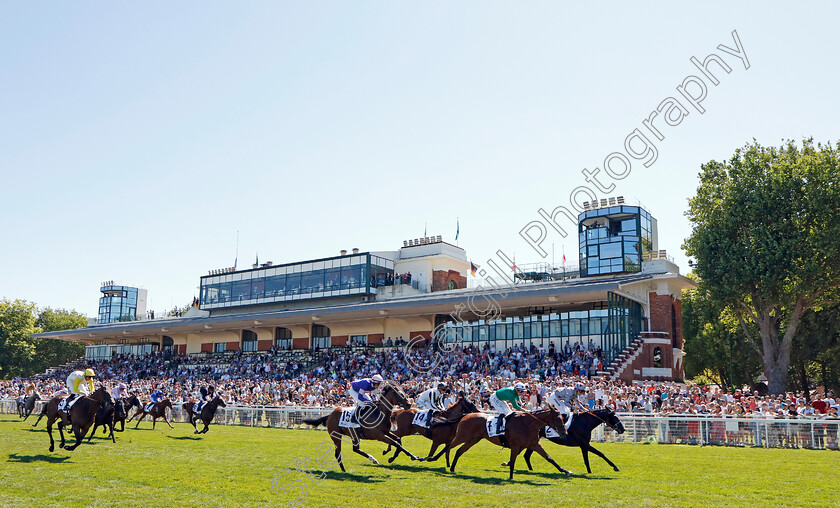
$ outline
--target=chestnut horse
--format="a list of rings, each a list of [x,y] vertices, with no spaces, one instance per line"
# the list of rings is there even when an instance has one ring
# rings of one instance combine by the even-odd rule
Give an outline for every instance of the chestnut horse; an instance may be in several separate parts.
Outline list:
[[[561,472],[567,475],[572,473],[560,467],[545,451],[539,443],[541,429],[548,426],[560,432],[563,427],[563,422],[560,413],[553,408],[536,411],[532,413],[515,412],[507,417],[504,436],[511,450],[509,463],[510,473],[509,480],[513,479],[514,466],[516,458],[522,450],[534,450]],[[457,450],[449,471],[454,472],[459,458],[463,453],[483,439],[485,439],[498,446],[505,446],[499,436],[488,437],[486,426],[488,420],[498,418],[494,415],[482,413],[473,413],[464,417],[458,425],[456,436],[448,448],[452,448],[463,443],[461,447]]]
[[[219,406],[226,407],[225,403],[217,393],[214,399],[204,405],[199,414],[192,411],[196,403],[188,402],[182,405],[183,410],[187,412],[187,421],[193,425],[195,430],[194,434],[207,433],[209,425],[212,421]],[[204,427],[200,432],[197,428],[196,424],[199,419],[204,423]]]
[[[441,412],[437,413],[434,417],[442,420],[430,424],[429,429],[412,423],[415,416],[420,410],[415,408],[395,410],[391,416],[392,427],[396,425],[395,435],[401,438],[408,435],[418,434],[423,435],[432,441],[431,449],[425,460],[437,460],[432,457],[439,446],[443,443],[446,453],[447,468],[450,464],[447,446],[455,437],[458,422],[467,414],[479,412],[478,408],[461,394],[457,401]],[[397,450],[387,462],[392,463],[401,452]],[[391,449],[391,445],[382,454],[386,455]]]
[[[89,396],[80,397],[72,406],[68,415],[65,410],[58,411],[58,406],[62,398],[58,397],[51,399],[45,407],[44,413],[47,417],[47,429],[50,440],[49,452],[53,452],[55,447],[52,431],[52,424],[58,419],[57,425],[61,439],[59,447],[71,452],[80,445],[94,421],[96,414],[105,402],[111,400],[110,394],[103,388],[99,388]],[[68,423],[72,423],[72,430],[76,438],[76,443],[66,447],[63,429]]]
[[[407,409],[411,406],[405,395],[399,388],[387,383],[380,391],[381,395],[380,400],[374,403],[366,403],[360,406],[361,410],[359,418],[361,427],[357,428],[347,428],[338,426],[343,408],[339,407],[332,411],[329,415],[315,419],[302,420],[306,424],[314,426],[325,425],[335,446],[335,457],[343,473],[346,471],[342,461],[341,444],[343,436],[349,436],[354,452],[370,460],[375,464],[379,463],[375,458],[360,449],[360,440],[364,439],[381,441],[389,445],[393,445],[400,451],[410,456],[412,460],[421,460],[402,446],[400,437],[390,431],[390,420],[393,407],[399,405]]]
[[[139,426],[140,421],[148,414],[153,420],[153,430],[154,430],[157,418],[162,418],[172,430],[174,428],[168,420],[166,413],[167,408],[172,409],[172,404],[169,399],[165,399],[159,402],[154,403],[148,412],[145,411],[145,405],[138,405],[138,408],[135,413],[126,421],[129,422],[139,415],[135,428]]]

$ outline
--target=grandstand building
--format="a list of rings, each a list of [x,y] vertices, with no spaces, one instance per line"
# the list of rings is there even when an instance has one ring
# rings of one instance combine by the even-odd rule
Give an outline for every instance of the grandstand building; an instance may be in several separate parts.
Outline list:
[[[604,375],[627,380],[683,379],[683,343],[680,300],[681,290],[694,286],[663,251],[658,250],[656,222],[643,207],[625,205],[622,198],[586,205],[579,217],[579,268],[571,270],[546,264],[499,270],[505,263],[487,261],[487,268],[476,269],[460,247],[444,242],[440,236],[408,240],[397,251],[343,252],[336,256],[279,265],[269,262],[244,270],[216,269],[201,278],[198,304],[181,317],[95,324],[81,329],[35,334],[39,337],[86,342],[88,359],[106,359],[117,353],[140,354],[160,349],[185,354],[258,353],[275,347],[310,352],[352,347],[431,347],[435,341],[481,346],[492,344],[499,350],[520,345],[560,349],[566,345],[601,346],[605,359]],[[480,277],[478,287],[467,287],[474,269]]]

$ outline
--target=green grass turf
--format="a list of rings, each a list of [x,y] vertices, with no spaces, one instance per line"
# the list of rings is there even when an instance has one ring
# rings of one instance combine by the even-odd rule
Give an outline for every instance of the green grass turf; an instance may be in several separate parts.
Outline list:
[[[99,436],[72,452],[50,453],[43,420],[36,430],[8,415],[0,415],[0,506],[284,506],[302,492],[298,485],[306,484],[306,494],[300,506],[442,506],[448,507],[541,506],[837,506],[840,453],[833,451],[707,447],[677,445],[594,444],[622,469],[616,473],[598,457],[590,457],[593,473],[587,476],[579,451],[543,441],[548,453],[576,475],[566,478],[535,454],[532,460],[536,471],[528,473],[520,456],[514,481],[507,481],[508,471],[500,466],[510,453],[483,441],[461,457],[456,474],[445,473],[443,459],[435,463],[413,463],[403,455],[392,465],[375,465],[346,449],[345,454],[346,473],[318,465],[318,459],[329,467],[333,448],[319,445],[327,439],[326,431],[213,426],[207,434],[196,438],[187,424],[177,424],[174,431],[160,423],[153,432],[150,422],[117,435],[116,445]],[[407,448],[422,457],[428,452],[428,441],[418,435],[404,439]],[[383,444],[365,441],[362,448],[380,459]],[[292,469],[296,467],[325,475],[323,481]]]

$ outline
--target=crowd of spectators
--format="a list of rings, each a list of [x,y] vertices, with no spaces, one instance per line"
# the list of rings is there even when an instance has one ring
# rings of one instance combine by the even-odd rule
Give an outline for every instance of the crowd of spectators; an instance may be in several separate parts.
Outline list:
[[[544,406],[551,392],[561,386],[579,387],[577,406],[586,410],[610,406],[620,413],[790,418],[836,418],[840,401],[830,391],[819,398],[815,394],[791,393],[775,396],[740,390],[730,394],[715,388],[671,382],[644,382],[628,384],[618,380],[608,380],[596,373],[602,368],[603,355],[594,344],[566,344],[561,349],[519,346],[498,352],[492,345],[457,347],[449,351],[437,348],[376,348],[335,349],[313,352],[307,363],[304,357],[275,349],[257,354],[183,355],[157,352],[140,357],[118,355],[108,360],[80,361],[43,378],[0,381],[0,398],[14,398],[24,394],[27,386],[34,384],[43,399],[61,390],[70,371],[91,367],[96,371],[100,382],[110,388],[123,382],[144,401],[157,389],[175,402],[195,400],[201,386],[214,385],[230,403],[241,406],[291,406],[332,407],[353,403],[347,395],[348,382],[378,373],[388,380],[399,384],[411,398],[441,381],[453,388],[453,393],[463,392],[481,407],[489,409],[488,398],[496,390],[522,380],[527,386],[526,406],[531,409]],[[314,360],[314,367],[306,367]]]

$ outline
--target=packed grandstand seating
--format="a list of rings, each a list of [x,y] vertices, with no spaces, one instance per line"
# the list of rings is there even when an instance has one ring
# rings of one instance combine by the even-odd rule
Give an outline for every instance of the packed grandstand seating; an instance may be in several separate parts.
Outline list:
[[[158,352],[140,357],[118,355],[107,361],[78,361],[33,380],[21,379],[0,382],[0,398],[14,398],[23,395],[29,385],[34,384],[42,398],[50,397],[63,387],[68,374],[74,370],[90,367],[96,371],[102,384],[110,388],[122,381],[144,401],[154,390],[162,390],[167,397],[177,402],[194,400],[200,386],[215,385],[228,401],[238,406],[269,407],[293,406],[328,407],[352,404],[346,394],[347,382],[377,373],[400,384],[410,397],[441,381],[453,388],[453,393],[463,391],[483,408],[489,408],[488,399],[495,390],[521,379],[528,387],[527,408],[542,407],[554,389],[563,385],[584,387],[578,398],[579,407],[592,409],[608,405],[620,413],[640,413],[673,415],[750,416],[797,418],[835,418],[840,401],[830,391],[820,398],[813,394],[789,393],[783,396],[762,395],[741,390],[728,394],[712,388],[654,381],[632,384],[608,380],[594,374],[601,369],[602,354],[597,347],[578,344],[565,346],[559,352],[533,346],[497,351],[491,346],[458,348],[451,351],[436,351],[432,349],[413,349],[409,355],[404,348],[337,348],[319,351],[287,351],[275,349],[266,352],[187,355]]]

